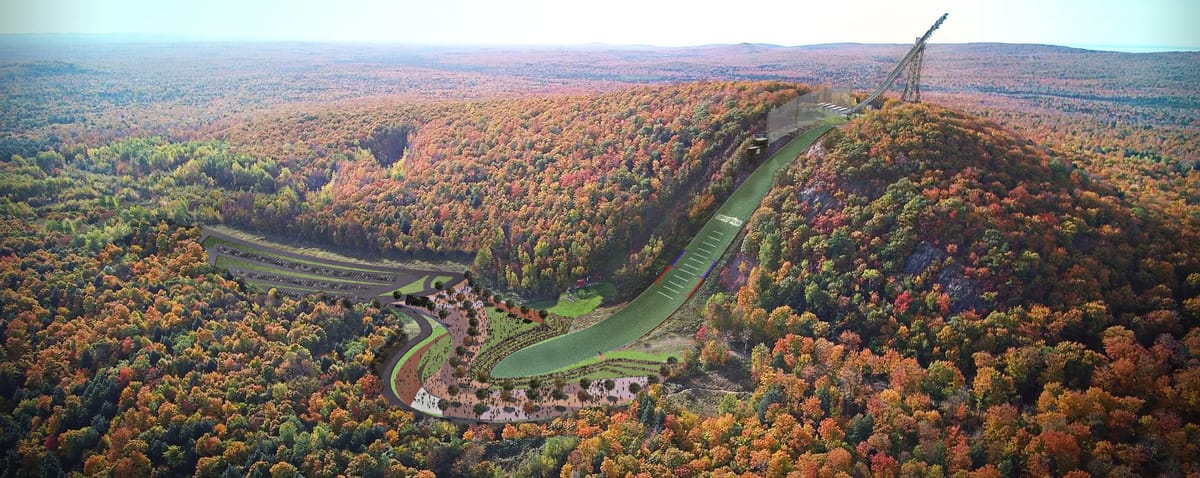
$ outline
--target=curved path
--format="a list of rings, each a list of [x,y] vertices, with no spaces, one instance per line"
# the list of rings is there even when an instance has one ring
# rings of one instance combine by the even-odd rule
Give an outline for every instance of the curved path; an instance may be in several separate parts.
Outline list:
[[[407,341],[405,345],[394,352],[388,359],[383,369],[382,377],[386,383],[383,389],[383,396],[394,405],[401,405],[407,408],[411,408],[410,404],[399,397],[395,387],[395,381],[392,375],[398,361],[410,350],[418,345],[432,334],[432,327],[427,319],[418,313],[410,313],[406,308],[401,308],[401,312],[413,319],[417,322],[419,330],[417,335]]]
[[[541,342],[513,353],[498,363],[490,374],[498,379],[543,374],[570,367],[605,352],[624,346],[656,328],[681,306],[694,293],[713,270],[721,257],[774,184],[776,173],[790,164],[820,137],[835,126],[822,123],[798,136],[772,155],[743,182],[658,279],[626,306],[607,319],[588,328]]]

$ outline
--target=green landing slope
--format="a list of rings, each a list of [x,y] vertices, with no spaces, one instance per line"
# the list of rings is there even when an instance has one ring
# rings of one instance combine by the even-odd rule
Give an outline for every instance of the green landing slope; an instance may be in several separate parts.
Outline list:
[[[653,330],[684,303],[715,268],[716,263],[733,241],[742,227],[773,185],[776,174],[787,166],[821,136],[835,126],[823,123],[799,135],[769,158],[744,181],[691,241],[669,268],[653,283],[625,307],[607,319],[588,328],[541,342],[511,354],[496,365],[490,374],[497,378],[511,378],[547,373],[569,367],[625,345]]]

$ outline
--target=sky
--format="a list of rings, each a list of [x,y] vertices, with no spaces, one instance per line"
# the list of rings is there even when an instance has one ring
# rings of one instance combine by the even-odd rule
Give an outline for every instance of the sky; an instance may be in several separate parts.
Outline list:
[[[679,46],[743,42],[800,45],[840,42],[907,43],[924,32],[942,12],[951,16],[933,38],[933,43],[996,42],[1049,44],[1138,51],[1170,49],[1200,50],[1200,0],[829,0],[744,1],[678,0],[125,0],[0,0],[0,34],[29,33],[139,34],[206,39],[377,42],[416,44],[523,45],[605,44]]]

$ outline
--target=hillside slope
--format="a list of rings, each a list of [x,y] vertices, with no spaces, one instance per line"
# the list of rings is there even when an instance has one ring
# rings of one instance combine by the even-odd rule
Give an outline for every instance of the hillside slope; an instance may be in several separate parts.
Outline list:
[[[799,310],[809,310],[838,327],[861,333],[868,342],[887,340],[902,326],[921,327],[920,320],[972,311],[979,316],[1042,305],[1058,313],[1090,306],[1105,313],[1086,325],[1067,318],[1043,324],[1073,340],[1091,339],[1115,320],[1172,310],[1197,292],[1185,283],[1189,274],[1197,272],[1196,231],[1181,231],[1165,223],[1169,219],[1131,208],[1116,191],[1075,170],[1067,159],[1053,157],[986,122],[928,106],[900,106],[853,123],[842,134],[829,137],[816,157],[790,173],[755,219],[742,251],[760,261],[760,278],[750,283],[766,308],[787,304]],[[1150,338],[1176,329],[1175,324],[1138,320],[1139,332]]]
[[[297,111],[236,126],[220,134],[236,151],[278,160],[278,192],[231,194],[221,205],[224,220],[262,230],[300,235],[348,247],[387,253],[476,253],[478,271],[505,287],[544,291],[567,285],[597,269],[609,274],[628,258],[631,273],[641,273],[662,247],[661,237],[682,214],[667,213],[680,205],[707,204],[692,196],[717,179],[742,156],[738,145],[770,107],[790,97],[796,90],[776,83],[702,83],[636,89],[600,95],[473,102],[355,105]],[[279,208],[261,208],[264,203],[283,203]]]
[[[976,471],[983,475],[1060,476],[1079,469],[1096,476],[1194,473],[1200,456],[1200,373],[1200,266],[1196,234],[1150,212],[1133,209],[1117,192],[989,122],[930,105],[894,105],[854,121],[786,173],[752,219],[737,262],[747,264],[748,278],[734,295],[715,294],[706,305],[705,339],[686,360],[698,367],[718,367],[727,360],[726,343],[749,352],[748,368],[756,389],[749,401],[722,400],[716,417],[699,417],[674,405],[656,388],[625,415],[590,418],[578,427],[601,426],[603,442],[584,440],[568,461],[575,469],[610,474],[671,472],[680,455],[691,469],[781,475],[791,471],[929,475]],[[603,447],[647,430],[663,430],[652,446],[614,451]]]

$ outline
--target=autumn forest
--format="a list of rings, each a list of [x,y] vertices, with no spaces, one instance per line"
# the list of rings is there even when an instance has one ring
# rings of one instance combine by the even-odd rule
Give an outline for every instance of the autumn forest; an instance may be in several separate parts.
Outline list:
[[[750,44],[671,49],[598,47],[498,50],[370,45],[91,42],[68,36],[0,40],[0,476],[57,476],[1200,476],[1200,98],[1200,53],[1101,53],[1040,45],[930,45],[922,104],[887,99],[827,133],[782,172],[711,278],[651,337],[679,357],[628,403],[589,407],[547,420],[500,424],[432,418],[387,402],[381,362],[415,332],[387,301],[354,301],[323,293],[287,294],[250,283],[218,266],[201,243],[201,227],[216,225],[355,258],[452,270],[514,305],[554,299],[584,279],[613,285],[598,314],[629,301],[661,272],[762,160],[746,151],[771,109],[825,84],[838,85],[864,97],[908,47],[855,44],[789,48]]]

